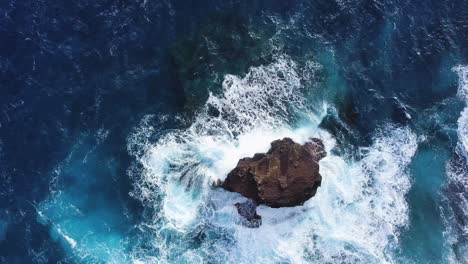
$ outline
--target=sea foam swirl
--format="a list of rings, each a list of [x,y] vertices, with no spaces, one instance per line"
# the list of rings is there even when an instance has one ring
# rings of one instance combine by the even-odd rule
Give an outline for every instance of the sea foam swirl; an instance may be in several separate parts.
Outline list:
[[[210,96],[205,106],[188,129],[168,131],[154,144],[140,138],[156,129],[145,121],[133,137],[129,137],[129,150],[139,158],[144,172],[134,177],[135,187],[133,195],[140,200],[151,214],[142,223],[139,228],[148,234],[152,249],[135,249],[134,261],[191,263],[195,262],[236,263],[254,262],[259,263],[348,262],[359,261],[371,263],[392,262],[390,251],[397,241],[400,227],[405,226],[408,220],[408,207],[404,198],[411,184],[405,170],[417,148],[417,136],[408,128],[387,126],[375,135],[373,146],[361,148],[362,156],[358,161],[334,155],[331,151],[336,143],[332,135],[318,127],[326,112],[327,104],[321,101],[309,102],[303,95],[306,88],[302,81],[303,76],[309,75],[287,56],[281,56],[270,65],[251,68],[244,77],[226,75],[223,84],[223,94]],[[316,196],[302,206],[276,209],[260,206],[258,210],[263,217],[263,225],[257,229],[249,229],[239,224],[239,218],[233,203],[246,199],[239,195],[210,187],[211,182],[217,179],[224,179],[240,158],[268,150],[271,141],[288,136],[299,142],[304,142],[311,136],[322,138],[330,154],[320,162],[320,171],[324,180]]]

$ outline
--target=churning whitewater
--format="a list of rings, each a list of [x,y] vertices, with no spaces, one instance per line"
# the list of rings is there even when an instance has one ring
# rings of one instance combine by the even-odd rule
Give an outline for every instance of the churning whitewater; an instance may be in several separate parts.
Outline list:
[[[96,1],[0,0],[0,221],[0,263],[100,263],[147,264],[237,263],[296,264],[309,263],[468,264],[468,0],[330,0],[250,1],[176,0]],[[288,151],[286,147],[261,159],[274,141],[285,137],[301,144],[318,137],[328,155],[310,167],[322,179],[315,195],[300,206],[276,208],[259,205],[255,215],[241,194],[224,190],[226,178],[242,159],[257,155],[256,166],[243,166],[242,176],[257,175],[255,189],[248,184],[242,189],[277,197],[305,187],[303,197],[309,197],[307,171],[300,163],[310,158],[294,158],[312,149]],[[243,215],[257,220],[247,228]]]
[[[411,185],[406,169],[417,149],[418,139],[409,127],[399,127],[389,124],[383,124],[379,132],[374,135],[372,146],[360,148],[358,159],[334,154],[335,140],[332,135],[318,127],[329,107],[326,101],[307,98],[302,76],[312,74],[319,66],[302,69],[288,56],[279,56],[273,64],[250,68],[244,77],[225,75],[221,94],[211,94],[202,111],[198,113],[190,127],[176,130],[158,131],[146,121],[154,117],[145,118],[140,127],[129,139],[128,150],[138,157],[143,167],[143,174],[134,175],[135,189],[132,194],[143,203],[149,213],[140,228],[147,230],[152,250],[138,251],[132,257],[134,261],[168,263],[194,263],[207,262],[226,263],[333,262],[390,263],[394,262],[393,250],[397,247],[400,229],[408,225],[408,206],[404,198]],[[322,185],[315,196],[302,206],[275,209],[261,206],[257,210],[264,220],[259,229],[252,230],[241,225],[234,203],[246,200],[238,194],[211,188],[211,183],[218,179],[223,180],[240,158],[268,150],[270,142],[288,136],[301,144],[311,137],[322,138],[329,156],[320,161],[320,173],[323,178]],[[155,133],[161,135],[157,143],[152,143],[148,138]],[[203,228],[208,239],[199,239],[197,232]],[[165,122],[168,117],[160,116],[158,122]],[[153,256],[147,252],[159,252]]]

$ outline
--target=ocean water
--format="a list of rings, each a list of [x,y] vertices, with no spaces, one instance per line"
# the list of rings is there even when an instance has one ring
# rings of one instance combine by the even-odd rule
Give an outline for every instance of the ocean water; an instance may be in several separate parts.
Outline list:
[[[251,1],[96,1],[6,0],[0,2],[0,224],[0,263],[468,263],[468,1],[456,0],[428,1],[373,0]],[[287,208],[257,207],[264,223],[257,229],[244,228],[233,204],[246,200],[241,195],[210,187],[213,181],[224,179],[240,158],[267,151],[271,141],[288,136],[301,143],[314,136],[322,139],[328,154],[319,164],[323,182],[316,195],[302,206]]]

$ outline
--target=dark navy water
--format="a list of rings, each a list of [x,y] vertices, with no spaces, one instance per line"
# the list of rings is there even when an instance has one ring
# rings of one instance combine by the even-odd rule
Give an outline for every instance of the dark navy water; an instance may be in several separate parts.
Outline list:
[[[468,0],[418,1],[315,0],[311,1],[95,1],[1,0],[0,9],[0,263],[406,263],[468,263]],[[329,155],[321,164],[324,185],[313,199],[302,207],[283,209],[259,208],[265,222],[257,231],[240,225],[232,205],[242,197],[209,188],[212,180],[223,179],[239,158],[265,149],[270,141],[287,135],[298,141],[316,135],[325,141]]]

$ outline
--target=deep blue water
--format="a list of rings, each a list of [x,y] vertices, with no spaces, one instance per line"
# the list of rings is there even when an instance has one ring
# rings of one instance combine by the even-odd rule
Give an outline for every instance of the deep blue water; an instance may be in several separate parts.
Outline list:
[[[425,1],[315,0],[309,1],[92,1],[2,0],[0,8],[0,263],[321,263],[468,263],[468,0]],[[240,226],[232,204],[241,197],[208,188],[211,181],[225,176],[239,158],[263,150],[270,141],[283,136],[290,136],[300,141],[304,136],[319,136],[325,140],[330,154],[321,166],[324,184],[315,198],[302,207],[290,209],[259,208],[265,224],[257,231]]]

